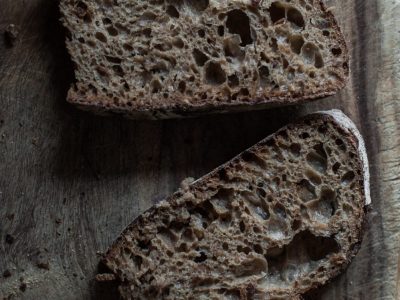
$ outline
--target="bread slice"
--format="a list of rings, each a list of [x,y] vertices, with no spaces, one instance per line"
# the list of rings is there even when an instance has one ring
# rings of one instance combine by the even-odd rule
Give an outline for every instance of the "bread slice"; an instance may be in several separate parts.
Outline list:
[[[348,264],[360,247],[365,208],[370,203],[368,162],[363,140],[354,125],[342,112],[334,110],[311,115],[300,121],[283,128],[210,173],[188,185],[138,217],[120,236],[104,257],[104,262],[120,283],[120,293],[124,299],[293,299],[333,278]]]
[[[344,86],[349,73],[348,52],[342,35],[333,16],[319,0],[271,1],[267,0],[174,0],[60,0],[64,26],[69,30],[67,46],[76,66],[75,75],[78,82],[69,90],[68,101],[87,109],[98,111],[111,111],[134,117],[160,118],[179,117],[213,111],[226,111],[292,104],[333,94]]]

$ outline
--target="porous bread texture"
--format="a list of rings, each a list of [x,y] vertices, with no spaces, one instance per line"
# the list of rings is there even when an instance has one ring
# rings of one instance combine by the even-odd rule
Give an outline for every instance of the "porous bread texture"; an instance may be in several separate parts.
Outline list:
[[[137,218],[122,234],[105,256],[104,262],[117,277],[120,282],[120,293],[124,299],[294,299],[333,278],[347,265],[358,250],[362,239],[362,228],[365,212],[366,192],[364,182],[366,176],[361,156],[360,140],[350,129],[329,114],[312,114],[303,120],[285,127],[202,178],[188,185]]]
[[[111,111],[135,117],[164,118],[185,116],[197,113],[260,108],[285,104],[292,104],[333,94],[343,87],[348,76],[348,52],[343,38],[332,14],[326,10],[322,2],[315,0],[273,1],[240,0],[233,1],[221,0],[61,0],[60,5],[64,24],[68,30],[67,47],[76,66],[75,72],[77,83],[69,91],[68,100],[84,108],[100,111]]]

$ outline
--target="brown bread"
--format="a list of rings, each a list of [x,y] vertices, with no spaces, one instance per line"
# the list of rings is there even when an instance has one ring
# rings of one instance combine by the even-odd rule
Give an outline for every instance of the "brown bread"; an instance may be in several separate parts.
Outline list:
[[[280,105],[294,104],[334,94],[345,85],[349,70],[348,53],[343,37],[331,12],[327,11],[322,2],[315,0],[274,1],[268,0],[92,0],[61,0],[60,5],[64,24],[68,30],[67,47],[76,66],[75,71],[77,82],[69,91],[68,100],[82,108],[100,112],[115,112],[134,118],[162,118],[179,117],[217,111],[231,111],[262,108]]]
[[[360,247],[362,236],[362,227],[367,205],[370,204],[368,163],[363,140],[352,122],[338,110],[311,115],[300,121],[285,127],[205,176],[187,185],[137,218],[122,234],[104,257],[104,262],[120,282],[120,291],[123,299],[296,299],[306,292],[327,282],[345,268]]]

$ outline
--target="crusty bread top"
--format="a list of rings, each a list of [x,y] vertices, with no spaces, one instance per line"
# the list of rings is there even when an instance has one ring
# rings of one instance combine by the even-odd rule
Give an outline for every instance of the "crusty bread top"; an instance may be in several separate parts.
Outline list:
[[[116,1],[72,0],[60,0],[64,23],[70,33],[67,42],[67,47],[76,65],[77,84],[69,91],[68,100],[88,109],[111,111],[136,117],[143,116],[154,118],[179,117],[190,115],[198,112],[227,111],[298,103],[333,94],[344,86],[349,74],[348,53],[344,39],[331,12],[327,11],[320,0],[273,1],[239,0],[235,1],[219,0],[120,0]]]

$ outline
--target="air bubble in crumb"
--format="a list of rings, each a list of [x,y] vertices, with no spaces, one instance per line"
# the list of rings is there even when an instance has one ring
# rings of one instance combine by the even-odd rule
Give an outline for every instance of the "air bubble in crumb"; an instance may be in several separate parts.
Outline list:
[[[209,59],[208,56],[201,51],[197,49],[194,49],[193,52],[193,56],[197,65],[200,66],[204,66],[204,65],[208,60]]]
[[[205,79],[208,84],[215,85],[220,85],[226,81],[226,74],[219,63],[214,61],[211,61],[206,64],[205,69]]]
[[[245,46],[252,43],[253,41],[252,37],[251,36],[250,24],[250,20],[246,13],[245,14],[242,10],[236,9],[235,10],[229,11],[227,15],[226,27],[227,27],[229,32],[233,34],[237,34],[240,36],[241,42],[240,46]]]
[[[180,15],[177,9],[172,5],[168,5],[166,11],[168,15],[174,18],[179,18]]]

